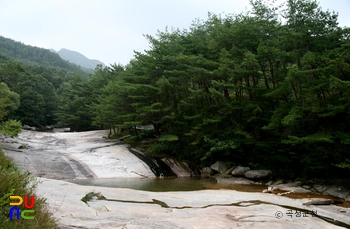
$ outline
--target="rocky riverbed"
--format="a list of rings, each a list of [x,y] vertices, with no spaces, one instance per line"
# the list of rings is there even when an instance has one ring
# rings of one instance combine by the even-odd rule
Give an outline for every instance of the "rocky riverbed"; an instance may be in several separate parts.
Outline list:
[[[120,142],[110,141],[102,137],[107,133],[103,131],[97,131],[74,133],[48,133],[32,131],[24,131],[17,139],[6,139],[3,144],[6,155],[14,160],[19,166],[37,176],[37,194],[47,199],[48,206],[59,221],[60,228],[188,228],[334,228],[345,228],[350,227],[350,213],[349,208],[332,205],[313,205],[305,204],[308,200],[307,196],[295,199],[273,193],[247,192],[232,190],[211,190],[168,192],[151,192],[121,188],[111,188],[79,185],[67,182],[66,179],[107,178],[122,178],[151,179],[155,176],[145,163],[129,152],[127,146]],[[80,200],[90,192],[97,193],[94,197],[86,203]]]

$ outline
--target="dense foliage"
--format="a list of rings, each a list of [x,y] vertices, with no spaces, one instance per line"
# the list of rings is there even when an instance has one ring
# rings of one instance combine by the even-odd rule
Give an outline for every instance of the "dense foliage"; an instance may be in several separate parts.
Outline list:
[[[95,125],[123,128],[133,128],[138,125],[153,124],[159,139],[152,148],[169,155],[201,163],[205,165],[217,160],[228,160],[238,164],[249,165],[255,168],[269,168],[280,172],[284,176],[319,176],[330,175],[340,167],[348,168],[350,155],[349,115],[350,75],[350,29],[338,27],[338,14],[321,10],[316,1],[304,0],[288,0],[284,7],[273,7],[259,0],[251,2],[253,8],[252,12],[244,14],[221,16],[209,14],[207,21],[196,20],[188,31],[175,30],[159,32],[157,37],[146,36],[152,48],[144,53],[135,52],[135,59],[124,68],[113,66],[97,70],[89,82],[79,82],[81,90],[65,94],[70,100],[71,107],[66,100],[60,114],[73,113],[74,107],[81,107],[80,113],[86,115],[86,109],[90,107],[89,120]]]
[[[6,116],[6,119],[15,119],[20,121],[24,124],[41,128],[47,125],[51,125],[56,123],[54,115],[57,109],[60,90],[63,84],[73,78],[74,73],[58,68],[48,68],[36,65],[27,65],[11,60],[4,56],[0,56],[0,110],[3,102],[8,107],[1,112],[0,113],[0,118]]]

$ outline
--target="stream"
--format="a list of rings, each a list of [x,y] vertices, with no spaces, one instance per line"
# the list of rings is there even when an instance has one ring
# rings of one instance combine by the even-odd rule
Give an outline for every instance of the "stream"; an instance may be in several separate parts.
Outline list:
[[[138,178],[109,178],[87,179],[71,179],[66,181],[77,184],[87,186],[96,186],[118,188],[127,188],[137,190],[157,192],[182,191],[193,191],[211,189],[228,189],[240,191],[251,192],[261,192],[268,187],[265,185],[253,185],[231,184],[227,184],[217,183],[216,179],[210,178],[183,178],[144,178],[146,179]]]

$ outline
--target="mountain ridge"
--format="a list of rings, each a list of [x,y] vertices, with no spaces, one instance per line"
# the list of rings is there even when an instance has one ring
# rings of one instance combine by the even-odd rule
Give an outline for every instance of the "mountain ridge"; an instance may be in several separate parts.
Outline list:
[[[76,51],[71,50],[64,48],[63,48],[58,51],[56,51],[52,49],[49,50],[56,53],[61,57],[61,58],[70,62],[71,63],[76,64],[84,68],[91,69],[95,69],[97,65],[102,65],[104,68],[105,64],[104,63],[96,59],[90,59],[88,58],[84,55]]]
[[[69,62],[63,59],[56,53],[51,52],[49,49],[40,48],[35,46],[27,45],[23,43],[0,35],[0,54],[10,59],[26,64],[35,65],[39,65],[44,67],[65,69],[70,72],[78,73],[86,75],[88,73],[81,68],[81,67],[75,64]]]

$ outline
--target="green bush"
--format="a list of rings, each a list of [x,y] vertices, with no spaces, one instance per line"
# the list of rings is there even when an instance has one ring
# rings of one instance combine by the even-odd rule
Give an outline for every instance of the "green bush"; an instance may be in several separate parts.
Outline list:
[[[12,228],[21,229],[48,229],[57,228],[57,224],[55,220],[47,207],[45,203],[45,199],[37,197],[34,192],[35,190],[35,178],[31,177],[29,173],[23,173],[16,167],[14,163],[7,159],[0,148],[0,216],[0,228],[5,229],[14,229]],[[18,220],[16,219],[10,220],[9,217],[10,204],[9,197],[11,195],[22,196],[35,196],[35,204],[33,208],[35,217],[34,220],[23,220],[22,218]],[[24,211],[23,206],[19,206],[20,209]]]
[[[6,136],[17,137],[20,132],[21,132],[22,128],[21,122],[19,121],[13,120],[9,120],[0,124],[0,133],[4,134]]]

